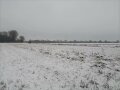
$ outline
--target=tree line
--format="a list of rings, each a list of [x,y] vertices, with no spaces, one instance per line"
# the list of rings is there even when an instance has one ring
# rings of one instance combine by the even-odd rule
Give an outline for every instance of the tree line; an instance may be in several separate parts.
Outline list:
[[[28,43],[120,43],[120,41],[119,40],[113,41],[103,40],[105,41],[100,40],[96,41],[90,40],[86,41],[88,40],[83,41],[73,40],[72,41],[66,40],[29,40]]]
[[[6,31],[0,32],[0,42],[24,42],[25,39],[24,36],[20,35],[20,37],[18,33],[16,30],[9,30],[11,31]],[[18,38],[18,36],[19,36],[19,37]]]
[[[30,40],[25,42],[32,43],[120,43],[120,41],[119,40],[113,41],[104,40],[103,42],[102,40],[96,41],[91,40],[85,41],[87,40],[83,41],[73,40],[72,41],[68,40]],[[15,30],[9,30],[11,31],[6,31],[0,32],[0,42],[24,42],[25,41],[25,37],[21,35],[19,36],[18,32]]]

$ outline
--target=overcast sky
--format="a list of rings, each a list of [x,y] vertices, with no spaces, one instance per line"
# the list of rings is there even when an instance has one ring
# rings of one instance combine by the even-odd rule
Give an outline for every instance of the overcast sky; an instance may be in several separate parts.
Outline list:
[[[120,40],[120,0],[0,0],[0,31],[17,30],[19,33],[24,35],[27,39],[47,39],[54,40],[58,39],[67,40]]]

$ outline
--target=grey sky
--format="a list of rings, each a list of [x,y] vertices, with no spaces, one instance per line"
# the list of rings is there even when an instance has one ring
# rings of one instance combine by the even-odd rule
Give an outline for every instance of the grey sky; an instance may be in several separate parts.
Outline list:
[[[119,39],[120,41],[120,0],[0,0],[0,31],[16,30],[21,34],[26,35],[24,36],[28,39],[49,39],[54,40],[59,39],[66,40],[64,39],[71,40],[115,40]]]

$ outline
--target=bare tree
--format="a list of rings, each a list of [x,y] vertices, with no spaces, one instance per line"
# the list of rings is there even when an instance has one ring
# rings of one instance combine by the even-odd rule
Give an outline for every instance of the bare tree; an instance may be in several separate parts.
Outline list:
[[[19,33],[15,30],[12,30],[8,32],[9,34],[9,36],[12,42],[15,42],[17,38],[18,34]]]
[[[24,42],[25,39],[24,36],[19,36],[19,38],[20,42]]]

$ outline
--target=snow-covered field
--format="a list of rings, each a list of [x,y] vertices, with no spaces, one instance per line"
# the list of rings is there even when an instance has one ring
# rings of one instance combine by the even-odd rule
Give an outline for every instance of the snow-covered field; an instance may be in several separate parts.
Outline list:
[[[5,44],[0,44],[0,90],[120,90],[120,44],[58,44],[60,45],[54,44],[23,44],[7,44],[3,43]]]

